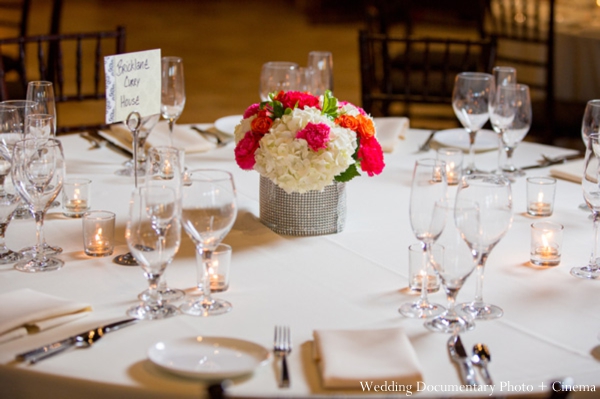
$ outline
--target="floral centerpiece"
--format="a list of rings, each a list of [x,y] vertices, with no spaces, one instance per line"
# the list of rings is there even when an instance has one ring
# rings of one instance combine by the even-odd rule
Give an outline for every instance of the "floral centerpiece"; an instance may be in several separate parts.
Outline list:
[[[322,192],[329,186],[347,182],[364,172],[371,176],[381,173],[384,167],[383,152],[377,139],[374,121],[363,109],[347,102],[339,101],[328,91],[320,97],[296,91],[272,93],[267,101],[251,105],[245,112],[241,121],[235,128],[235,158],[238,165],[245,170],[255,170],[259,172],[262,180],[266,178],[288,194],[305,194],[313,191]]]

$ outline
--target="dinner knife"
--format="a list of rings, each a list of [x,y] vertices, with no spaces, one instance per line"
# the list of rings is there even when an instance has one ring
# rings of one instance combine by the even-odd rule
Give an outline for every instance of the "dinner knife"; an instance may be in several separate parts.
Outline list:
[[[136,323],[140,319],[134,318],[129,318],[88,330],[59,341],[16,355],[16,359],[20,361],[26,361],[32,364],[49,357],[75,347],[80,348],[84,348],[89,347],[106,333],[114,331]]]
[[[522,170],[527,170],[532,169],[541,168],[558,164],[564,163],[565,161],[574,159],[581,158],[581,153],[576,153],[578,154],[574,154],[561,157],[558,157],[554,159],[545,159],[540,163],[539,163],[532,165],[525,166],[520,168]]]
[[[471,361],[468,357],[459,335],[458,334],[452,336],[448,341],[448,348],[451,359],[458,365],[462,382],[466,385],[474,386],[478,385],[476,379],[475,372]]]

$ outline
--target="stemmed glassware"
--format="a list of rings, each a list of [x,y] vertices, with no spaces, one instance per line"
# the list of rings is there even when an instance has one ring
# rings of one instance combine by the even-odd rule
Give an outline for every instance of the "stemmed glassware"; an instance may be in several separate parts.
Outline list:
[[[524,138],[530,129],[532,121],[532,112],[530,94],[528,86],[523,84],[509,84],[498,87],[497,104],[493,112],[493,119],[498,119],[502,120],[503,127],[501,136],[504,150],[501,154],[504,154],[505,162],[501,162],[500,168],[501,172],[511,177],[518,177],[526,175],[523,171],[515,166],[512,159],[513,153],[517,146]]]
[[[436,202],[444,200],[447,194],[447,185],[445,163],[435,159],[423,159],[416,161],[413,172],[409,211],[412,229],[417,239],[422,243],[426,261],[423,266],[421,296],[417,301],[405,303],[400,307],[399,312],[406,317],[421,318],[431,317],[441,313],[445,310],[441,305],[430,303],[427,298],[427,270],[430,266],[431,260],[431,247],[443,231],[446,219],[444,209],[435,206]]]
[[[454,112],[464,128],[469,134],[469,161],[463,172],[465,174],[470,174],[478,172],[474,160],[474,147],[477,133],[489,119],[489,103],[494,96],[495,86],[493,75],[485,73],[473,72],[462,72],[457,75],[455,80],[452,97],[452,103]]]
[[[173,131],[175,122],[180,116],[183,111],[185,105],[186,99],[184,77],[183,60],[179,57],[162,57],[162,71],[161,108],[161,113],[163,118],[167,119],[169,127],[169,132],[170,146],[173,146]]]
[[[269,99],[269,94],[273,92],[296,90],[300,85],[301,79],[298,63],[273,61],[273,62],[264,63],[261,69],[259,94],[261,101],[265,101]]]
[[[57,116],[54,92],[53,87],[53,83],[48,81],[30,81],[27,87],[26,100],[35,102],[37,105],[34,113],[52,115],[53,117],[54,132],[57,132]]]
[[[498,166],[497,173],[501,173],[502,155],[504,148],[502,139],[502,135],[506,127],[506,120],[498,114],[494,114],[499,92],[498,87],[509,84],[516,84],[517,73],[515,68],[506,66],[497,66],[493,68],[493,74],[496,87],[495,95],[491,99],[489,108],[490,120],[493,129],[498,135]]]
[[[18,270],[28,272],[36,272],[54,270],[61,268],[64,262],[58,258],[49,257],[44,249],[43,225],[46,212],[61,190],[65,175],[65,165],[63,151],[60,141],[53,139],[44,140],[26,139],[15,144],[13,155],[13,165],[11,171],[12,180],[20,196],[30,208],[35,218],[37,243],[32,249],[32,258],[18,262],[14,267]]]
[[[455,220],[455,206],[458,210],[457,215],[462,218],[471,218],[471,221],[462,219],[459,223],[479,223],[478,205],[474,202],[467,200],[459,200],[454,203],[450,201],[441,201],[436,203],[436,207],[442,207],[446,216],[446,224],[443,232],[437,242],[438,250],[432,251],[432,263],[440,279],[447,296],[448,304],[445,312],[425,322],[425,327],[432,331],[455,334],[473,329],[475,325],[470,315],[456,310],[455,305],[456,296],[466,280],[471,274],[475,267],[469,248],[461,238]]]
[[[198,270],[198,287],[202,292],[200,298],[183,303],[180,308],[183,313],[199,316],[208,316],[222,314],[231,310],[232,306],[229,302],[211,297],[211,292],[209,276],[212,254],[224,237],[228,234],[234,223],[237,215],[236,192],[232,175],[228,172],[220,170],[198,169],[189,172],[182,190],[182,220],[183,228],[195,244]]]
[[[309,51],[307,66],[313,70],[316,76],[315,82],[312,93],[313,95],[318,96],[322,95],[327,90],[333,91],[333,64],[332,53],[327,51]]]
[[[148,295],[144,297],[144,301],[128,310],[126,314],[141,319],[162,319],[178,314],[178,309],[174,306],[166,303],[157,290],[159,280],[167,265],[171,263],[180,246],[181,238],[180,209],[178,205],[175,192],[172,188],[155,186],[136,188],[133,193],[130,204],[129,218],[126,229],[126,239],[130,251],[140,264],[149,283]]]
[[[584,115],[582,121],[581,133],[584,144],[587,148],[589,141],[589,135],[593,133],[600,133],[600,99],[594,99],[588,101],[585,108]],[[579,205],[580,209],[587,211],[589,210],[588,204],[585,202]]]
[[[584,166],[584,170],[582,178],[582,188],[585,201],[592,213],[594,231],[592,252],[588,264],[582,267],[573,267],[570,272],[574,277],[586,279],[595,279],[600,278],[600,261],[599,257],[600,241],[600,188],[598,184],[600,176],[600,133],[588,133],[588,142],[585,155]]]
[[[508,230],[512,222],[512,195],[510,182],[507,177],[498,175],[472,174],[474,175],[463,176],[456,195],[455,218],[456,224],[461,236],[471,250],[473,259],[476,264],[477,276],[476,295],[474,301],[462,305],[461,309],[472,315],[474,319],[493,319],[501,317],[503,313],[502,309],[497,306],[485,303],[482,295],[484,272],[485,265],[491,251]],[[473,206],[463,206],[465,200],[477,204],[478,212],[474,213]]]

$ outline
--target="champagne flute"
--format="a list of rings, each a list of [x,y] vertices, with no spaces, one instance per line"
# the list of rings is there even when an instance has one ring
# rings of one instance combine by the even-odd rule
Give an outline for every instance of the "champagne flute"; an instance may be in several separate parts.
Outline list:
[[[11,170],[12,181],[21,197],[29,207],[35,218],[37,243],[32,249],[32,259],[23,260],[15,265],[16,270],[28,272],[35,272],[56,270],[62,267],[64,262],[59,259],[47,256],[44,246],[43,224],[46,212],[59,193],[62,188],[65,174],[65,163],[61,142],[55,139],[50,139],[42,141],[34,139],[26,139],[16,143],[13,154],[13,166]]]
[[[126,229],[126,240],[131,253],[141,266],[149,283],[148,295],[144,297],[143,302],[130,308],[126,313],[130,316],[141,319],[162,319],[173,316],[179,313],[176,307],[165,302],[157,290],[158,282],[167,265],[171,263],[180,246],[181,238],[180,209],[178,205],[175,192],[172,188],[154,186],[148,187],[136,188],[131,196],[129,218]]]
[[[485,265],[491,251],[508,230],[512,222],[512,195],[510,181],[505,176],[484,174],[474,174],[463,177],[456,194],[455,221],[461,235],[471,250],[474,262],[476,263],[477,277],[476,295],[474,301],[462,305],[461,309],[470,314],[476,319],[482,319],[486,320],[498,318],[503,315],[502,309],[497,306],[485,303],[482,295],[484,272]],[[472,206],[463,206],[465,200],[478,204],[478,212],[474,213]]]
[[[489,102],[493,98],[495,90],[494,78],[491,74],[475,72],[463,72],[456,75],[452,97],[452,104],[454,112],[464,128],[469,134],[469,161],[463,173],[468,174],[476,173],[477,171],[474,160],[474,147],[477,133],[489,119]]]
[[[316,76],[314,88],[312,94],[316,96],[323,95],[328,90],[333,91],[333,64],[332,53],[327,51],[309,51],[307,66],[315,71]]]
[[[436,202],[446,199],[447,187],[445,163],[435,159],[423,159],[416,161],[414,168],[411,189],[409,214],[412,228],[417,239],[422,243],[426,261],[423,266],[421,296],[417,301],[405,303],[400,307],[399,312],[406,317],[421,318],[431,317],[440,314],[445,310],[441,305],[430,303],[427,298],[427,270],[430,266],[431,256],[431,247],[443,231],[445,222],[445,215],[442,208],[435,206]]]
[[[457,312],[455,306],[455,300],[466,279],[470,276],[476,266],[472,260],[470,251],[465,242],[461,239],[454,216],[455,207],[459,209],[459,217],[469,217],[476,222],[479,218],[477,203],[467,200],[460,200],[455,202],[447,201],[436,202],[436,206],[441,207],[446,216],[446,224],[444,230],[432,252],[432,263],[436,272],[439,276],[447,296],[448,304],[445,312],[424,323],[425,327],[432,331],[455,334],[473,329],[475,325],[470,316],[463,312]]]
[[[573,267],[570,272],[574,277],[585,279],[595,279],[600,278],[600,261],[599,257],[600,241],[600,189],[598,184],[600,176],[600,133],[588,133],[588,142],[586,149],[584,164],[584,170],[582,180],[582,188],[585,201],[592,213],[594,230],[592,252],[588,264],[582,267]]]
[[[197,169],[189,172],[182,190],[182,217],[183,228],[196,246],[197,253],[198,287],[202,294],[198,299],[189,301],[181,305],[182,312],[190,315],[207,316],[222,314],[231,310],[232,306],[229,302],[212,298],[209,277],[212,254],[233,226],[237,214],[236,193],[233,178],[230,173],[222,170]]]
[[[498,100],[498,90],[499,86],[516,83],[517,73],[515,68],[506,66],[497,66],[493,68],[493,74],[496,85],[496,93],[492,98],[489,109],[490,115],[490,121],[493,129],[498,135],[498,166],[497,173],[500,173],[502,160],[501,157],[503,149],[502,134],[505,128],[505,124],[503,119],[499,119],[494,113],[495,106]]]
[[[53,116],[54,131],[57,132],[57,116],[54,92],[53,87],[53,83],[48,81],[30,81],[27,87],[26,100],[32,101],[37,104],[35,112],[42,114],[48,114]]]
[[[300,77],[298,64],[291,62],[277,62],[268,62],[264,64],[261,69],[259,94],[261,101],[265,101],[269,100],[269,94],[275,92],[284,91],[297,90],[300,84]]]
[[[184,77],[183,60],[179,57],[162,57],[161,102],[161,115],[168,121],[170,146],[173,146],[173,131],[175,122],[180,116],[184,108],[186,100]]]
[[[497,106],[493,113],[499,113],[504,120],[508,122],[502,132],[503,151],[505,161],[501,162],[500,171],[510,177],[517,177],[524,176],[525,172],[515,166],[512,159],[513,153],[517,146],[524,138],[530,129],[532,121],[532,111],[529,87],[523,84],[508,84],[498,88],[500,93],[499,96],[503,98],[504,107]],[[499,112],[499,108],[503,108],[503,110]]]

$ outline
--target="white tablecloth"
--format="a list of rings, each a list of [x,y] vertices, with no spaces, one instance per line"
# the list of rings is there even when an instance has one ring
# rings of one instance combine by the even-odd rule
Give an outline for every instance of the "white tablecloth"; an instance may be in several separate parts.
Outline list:
[[[257,370],[252,376],[235,381],[228,389],[230,395],[267,397],[341,394],[323,389],[312,354],[312,334],[314,329],[372,329],[404,327],[415,349],[423,372],[425,386],[438,392],[421,392],[421,396],[453,395],[445,391],[460,384],[458,371],[448,357],[446,346],[448,335],[428,332],[419,320],[403,318],[397,310],[402,303],[417,299],[407,293],[408,246],[415,241],[408,218],[408,203],[412,168],[416,158],[434,155],[413,153],[428,132],[411,130],[393,154],[386,154],[386,168],[379,177],[359,177],[347,185],[348,215],[345,231],[335,235],[302,238],[278,236],[259,222],[258,173],[241,171],[233,162],[233,145],[186,157],[186,166],[222,168],[233,172],[238,192],[239,212],[236,224],[224,241],[233,247],[230,290],[217,295],[230,301],[234,308],[229,314],[207,318],[198,318],[184,315],[161,321],[142,322],[104,337],[91,348],[64,353],[32,366],[14,361],[14,355],[106,322],[121,319],[147,285],[140,268],[117,266],[108,258],[88,258],[82,251],[81,220],[64,218],[58,209],[50,211],[45,227],[47,242],[63,246],[64,269],[40,274],[21,273],[9,266],[0,266],[0,288],[1,292],[27,287],[94,306],[90,316],[50,330],[0,344],[0,398],[65,397],[110,398],[197,398],[204,392],[202,383],[161,372],[146,358],[146,351],[155,341],[200,335],[237,337],[271,348],[274,325],[290,325],[295,347],[289,358],[292,386],[284,391],[277,386],[277,369],[273,362]],[[558,181],[554,221],[565,225],[562,264],[553,268],[540,268],[529,265],[530,224],[536,219],[525,216],[525,178],[519,178],[513,186],[514,222],[509,232],[490,254],[485,274],[484,299],[504,308],[505,316],[495,321],[479,322],[474,330],[461,335],[468,351],[477,342],[487,343],[493,355],[490,370],[496,384],[494,394],[509,395],[524,389],[539,393],[553,378],[571,376],[577,384],[594,384],[600,388],[600,281],[582,281],[568,275],[571,267],[587,263],[591,247],[592,223],[578,206],[582,201],[581,187],[571,182]],[[134,179],[114,175],[124,158],[108,149],[89,150],[86,141],[75,135],[62,138],[66,154],[68,175],[92,177],[92,208],[117,212],[117,254],[127,251],[123,234],[127,216],[127,203]],[[195,286],[196,274],[193,245],[187,236],[174,262],[165,272],[169,285],[185,289]],[[15,220],[8,228],[8,246],[17,249],[35,241],[33,220]],[[524,142],[514,151],[517,165],[533,164],[542,154],[561,155],[565,150]],[[476,155],[477,166],[489,170],[495,168],[498,154],[493,151]],[[468,301],[474,296],[474,277],[468,279],[457,300]],[[528,170],[528,175],[548,175],[548,168]],[[430,296],[433,301],[446,303],[441,291]]]

